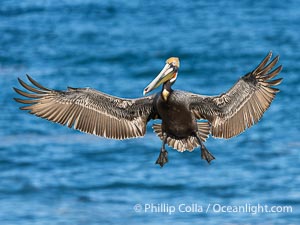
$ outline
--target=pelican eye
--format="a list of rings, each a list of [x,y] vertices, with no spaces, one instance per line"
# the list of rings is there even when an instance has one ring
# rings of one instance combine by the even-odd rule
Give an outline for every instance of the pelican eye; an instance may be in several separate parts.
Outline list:
[[[178,70],[178,66],[177,66],[176,62],[174,62],[169,65],[172,67],[173,71],[177,71]]]
[[[176,67],[176,63],[175,62],[172,62],[168,64],[171,66],[169,67],[173,67],[172,68]]]

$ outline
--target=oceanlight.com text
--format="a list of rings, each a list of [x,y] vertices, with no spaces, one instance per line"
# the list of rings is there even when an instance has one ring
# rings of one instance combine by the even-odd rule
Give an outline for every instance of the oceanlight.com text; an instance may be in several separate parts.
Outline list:
[[[230,205],[225,205],[217,203],[209,203],[205,205],[196,203],[188,204],[182,203],[178,204],[158,203],[146,203],[142,204],[136,204],[133,208],[135,212],[140,213],[164,213],[168,214],[181,213],[246,213],[254,215],[256,214],[271,213],[293,213],[293,208],[289,205],[278,205],[256,204],[252,204]]]

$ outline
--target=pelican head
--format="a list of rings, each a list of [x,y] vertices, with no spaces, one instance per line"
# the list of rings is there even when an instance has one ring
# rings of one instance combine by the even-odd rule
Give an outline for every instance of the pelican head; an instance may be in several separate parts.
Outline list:
[[[144,89],[143,93],[144,95],[148,93],[158,87],[162,84],[168,81],[170,81],[172,85],[176,81],[178,70],[180,65],[179,58],[175,57],[172,57],[166,60],[166,64],[164,67],[154,80]]]

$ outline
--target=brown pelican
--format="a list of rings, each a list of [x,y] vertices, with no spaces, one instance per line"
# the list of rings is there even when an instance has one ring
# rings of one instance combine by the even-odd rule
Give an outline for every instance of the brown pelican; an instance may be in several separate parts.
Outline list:
[[[46,88],[27,75],[33,87],[18,78],[19,82],[29,93],[16,88],[13,89],[19,94],[29,99],[23,99],[15,98],[16,101],[27,105],[20,108],[45,119],[88,133],[108,138],[121,139],[145,136],[147,122],[152,119],[161,119],[162,123],[153,125],[154,130],[162,141],[161,151],[156,163],[162,167],[168,160],[165,144],[181,152],[187,150],[191,151],[200,145],[201,151],[201,157],[209,163],[214,157],[203,144],[210,133],[214,137],[227,139],[239,134],[259,121],[263,114],[267,110],[279,89],[272,87],[281,83],[282,79],[270,80],[281,72],[282,66],[272,70],[280,58],[276,56],[269,64],[272,55],[271,51],[254,70],[241,77],[235,85],[227,92],[217,96],[206,96],[178,90],[172,90],[171,86],[176,81],[180,64],[178,58],[172,57],[167,60],[165,66],[155,79],[144,89],[144,95],[158,87],[162,84],[162,91],[152,95],[135,99],[127,99],[115,97],[90,88],[69,88],[65,91],[54,90]]]

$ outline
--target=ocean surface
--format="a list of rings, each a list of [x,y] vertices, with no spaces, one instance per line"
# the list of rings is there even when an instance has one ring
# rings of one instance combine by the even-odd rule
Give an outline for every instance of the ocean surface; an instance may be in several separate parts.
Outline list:
[[[39,224],[212,224],[300,224],[300,218],[300,58],[300,3],[296,0],[252,1],[248,0],[236,1],[224,0],[182,1],[178,0],[164,1],[115,0],[111,1],[73,0],[68,1],[2,0],[0,6],[0,212],[0,224],[26,225]],[[216,158],[210,165],[200,158],[200,150],[181,153],[169,148],[169,163],[162,168],[155,164],[162,143],[152,130],[149,122],[146,137],[122,141],[109,140],[81,133],[36,117],[18,109],[20,105],[12,100],[18,95],[11,88],[20,86],[17,81],[18,77],[26,80],[25,74],[29,74],[43,85],[55,89],[64,89],[68,86],[75,87],[92,87],[112,95],[129,98],[141,97],[143,89],[160,71],[168,57],[177,56],[182,61],[175,88],[208,95],[215,95],[226,91],[242,76],[253,69],[271,49],[275,55],[280,55],[280,62],[284,67],[280,75],[284,80],[280,86],[281,91],[260,122],[239,136],[229,140],[209,138],[205,144]]]

